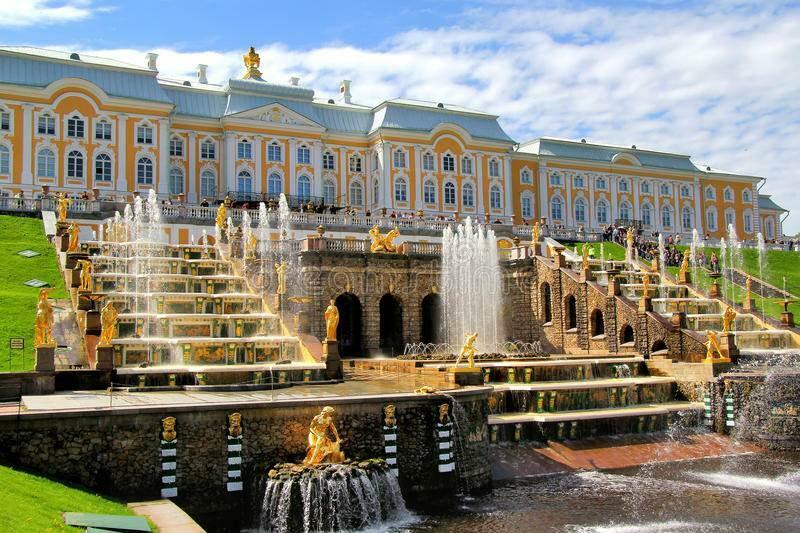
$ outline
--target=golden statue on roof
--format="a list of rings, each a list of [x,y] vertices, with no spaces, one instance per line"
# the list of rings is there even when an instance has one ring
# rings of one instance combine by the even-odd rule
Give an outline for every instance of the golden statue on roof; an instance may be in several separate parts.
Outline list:
[[[260,56],[251,45],[248,52],[243,57],[244,64],[247,70],[242,79],[260,79],[262,75],[258,68],[260,65]]]

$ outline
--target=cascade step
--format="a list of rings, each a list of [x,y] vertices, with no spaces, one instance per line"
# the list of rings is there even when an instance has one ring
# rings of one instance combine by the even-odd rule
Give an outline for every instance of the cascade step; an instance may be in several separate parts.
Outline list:
[[[703,411],[704,406],[702,402],[694,402],[677,401],[659,404],[641,405],[624,407],[543,413],[508,413],[488,416],[488,425],[500,425],[533,422],[539,422],[543,423],[588,420],[655,415],[664,415],[673,412],[686,410]]]
[[[533,391],[568,390],[606,388],[635,385],[646,385],[668,383],[672,383],[676,381],[675,377],[663,376],[642,376],[644,377],[619,378],[588,380],[553,381],[529,383],[514,383],[496,384],[490,383],[496,392],[515,391]]]

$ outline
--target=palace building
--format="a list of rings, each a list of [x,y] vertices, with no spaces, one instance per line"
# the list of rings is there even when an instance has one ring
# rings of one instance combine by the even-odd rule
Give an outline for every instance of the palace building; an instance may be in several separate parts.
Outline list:
[[[320,98],[293,76],[285,85],[266,80],[254,49],[244,56],[245,75],[222,86],[208,83],[206,65],[198,65],[196,80],[177,80],[158,76],[157,54],[147,54],[145,66],[65,52],[12,46],[0,48],[0,194],[30,197],[60,190],[77,195],[89,190],[108,200],[129,200],[132,194],[154,188],[160,197],[192,203],[226,197],[257,201],[284,193],[295,202],[346,206],[363,212],[381,210],[465,217],[519,224],[542,217],[548,224],[597,229],[617,221],[638,221],[646,229],[668,233],[690,233],[693,229],[721,238],[728,224],[734,224],[741,239],[752,239],[761,230],[767,239],[780,238],[785,210],[758,192],[765,179],[696,165],[688,155],[544,137],[520,145],[503,130],[496,115],[447,104],[395,99],[371,107],[354,103],[349,80],[343,80],[336,98]]]

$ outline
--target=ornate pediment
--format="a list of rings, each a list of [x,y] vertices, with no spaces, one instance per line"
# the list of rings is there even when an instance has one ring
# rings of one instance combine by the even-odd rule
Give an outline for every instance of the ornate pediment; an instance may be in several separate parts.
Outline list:
[[[316,122],[278,103],[273,103],[231,115],[232,118],[251,120],[266,123],[296,126],[318,129],[324,129],[324,127]]]

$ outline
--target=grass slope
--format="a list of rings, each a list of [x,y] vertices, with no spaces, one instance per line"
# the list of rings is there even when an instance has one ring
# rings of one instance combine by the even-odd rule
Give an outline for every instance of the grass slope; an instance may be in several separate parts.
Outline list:
[[[61,514],[68,511],[107,514],[132,515],[125,505],[89,492],[84,489],[63,484],[35,475],[5,466],[0,466],[0,484],[2,488],[3,516],[1,530],[11,532],[52,531],[78,531],[78,529],[65,526]]]
[[[60,298],[67,297],[58,267],[54,248],[49,243],[44,235],[43,224],[40,219],[0,215],[0,300],[3,304],[0,316],[0,371],[19,371],[32,369],[34,364],[33,331],[38,293],[39,289],[26,286],[22,283],[33,278],[48,282],[54,289],[51,293],[51,297]],[[15,350],[12,355],[8,344],[11,337],[25,337],[24,355]],[[42,254],[32,258],[26,258],[17,254],[20,250],[30,249]]]
[[[625,248],[613,242],[607,241],[602,243],[603,247],[603,253],[605,260],[612,260],[621,261],[625,260]],[[561,243],[570,249],[570,250],[575,251],[575,246],[578,245],[578,253],[581,253],[584,243],[580,242],[563,242]],[[600,250],[601,246],[600,243],[587,243],[595,249],[595,258],[598,259],[602,256]]]

